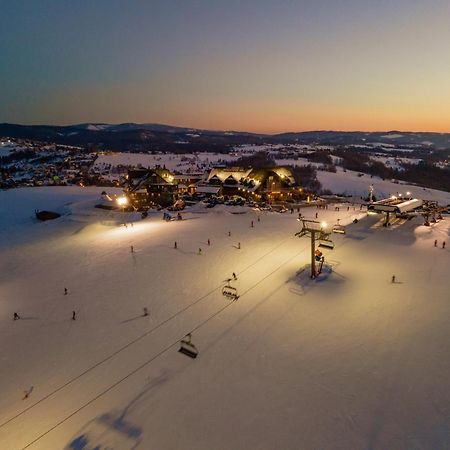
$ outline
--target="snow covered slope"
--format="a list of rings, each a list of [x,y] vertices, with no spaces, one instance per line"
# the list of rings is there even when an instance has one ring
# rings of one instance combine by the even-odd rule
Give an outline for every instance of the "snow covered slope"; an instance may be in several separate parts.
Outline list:
[[[317,177],[321,184],[323,189],[328,189],[337,194],[341,194],[358,197],[362,196],[365,198],[368,196],[369,186],[373,184],[374,190],[374,194],[377,199],[387,198],[391,196],[400,194],[404,195],[408,192],[415,197],[426,200],[434,200],[444,205],[450,204],[450,192],[445,192],[413,185],[402,182],[394,182],[390,180],[385,180],[365,174],[359,177],[357,172],[349,171],[344,172],[342,168],[338,167],[336,173],[320,171],[317,172]]]
[[[332,223],[348,223],[347,234],[333,236],[337,248],[325,252],[328,269],[315,281],[308,279],[309,240],[293,236],[300,229],[295,214],[258,213],[250,209],[227,207],[183,213],[184,221],[162,222],[160,213],[126,227],[110,224],[122,222],[122,214],[91,210],[99,192],[53,188],[0,192],[0,216],[16,240],[8,246],[8,233],[1,233],[0,288],[0,357],[0,447],[6,449],[82,449],[96,447],[122,449],[206,450],[293,449],[441,449],[450,447],[450,366],[448,317],[450,312],[448,267],[450,251],[439,246],[450,237],[447,219],[428,229],[417,219],[387,230],[379,226],[378,217],[364,215],[359,206],[339,205],[340,210],[305,208],[302,214]],[[20,207],[38,204],[43,208],[65,206],[72,213],[49,223],[35,223]],[[200,353],[195,361],[177,352],[179,340],[189,331]],[[238,276],[235,286],[241,297],[231,304],[220,292],[233,271]],[[12,204],[16,208],[5,223],[5,215]],[[149,308],[149,317],[142,316],[143,307]],[[12,321],[14,311],[22,318]]]

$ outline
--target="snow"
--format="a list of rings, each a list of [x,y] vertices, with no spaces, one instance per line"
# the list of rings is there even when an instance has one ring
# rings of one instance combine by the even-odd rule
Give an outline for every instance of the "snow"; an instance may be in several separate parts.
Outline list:
[[[405,164],[416,165],[420,163],[423,160],[418,158],[394,157],[390,157],[382,156],[376,155],[378,156],[372,156],[370,157],[372,160],[382,162],[386,167],[402,171],[405,170],[404,166]]]
[[[118,152],[99,155],[94,165],[94,170],[100,170],[107,165],[114,167],[122,165],[149,167],[153,167],[157,165],[164,166],[168,169],[174,171],[174,170],[182,172],[190,170],[197,170],[204,165],[208,166],[222,161],[232,161],[238,158],[226,154],[208,153],[186,154],[157,154],[135,153],[124,153]]]
[[[107,129],[111,126],[107,124],[88,124],[84,127],[88,130],[93,131],[99,131]]]
[[[35,210],[48,210],[60,213],[64,216],[60,221],[65,221],[65,216],[71,214],[71,205],[75,202],[88,199],[95,202],[95,198],[100,203],[100,193],[105,190],[110,193],[116,193],[121,191],[119,189],[94,187],[81,188],[77,186],[68,186],[57,188],[51,187],[29,188],[23,188],[0,192],[0,249],[31,239],[37,239],[41,234],[46,232],[50,229],[60,229],[55,222],[38,223],[35,214]],[[32,229],[37,236],[31,235],[27,232]]]
[[[16,142],[6,141],[0,141],[0,157],[8,156],[11,153],[15,151],[25,150],[27,148],[14,143]]]
[[[381,138],[390,139],[397,139],[403,137],[403,135],[401,134],[395,133],[391,133],[393,134],[389,134],[381,136]]]
[[[177,171],[182,172],[203,170],[225,162],[230,162],[235,161],[241,156],[247,153],[235,153],[231,154],[211,153],[204,152],[193,154],[158,154],[136,153],[125,153],[118,152],[112,153],[100,154],[95,163],[93,169],[97,171],[103,171],[106,167],[129,166],[155,167],[156,165],[163,166],[172,171]],[[312,165],[320,168],[323,164],[308,161],[306,158],[299,157],[297,158],[275,159],[276,164],[282,166],[290,165],[295,166]],[[254,151],[258,151],[261,148],[265,148],[268,146],[249,146],[243,150],[250,148]]]
[[[346,235],[333,235],[336,250],[323,252],[330,267],[316,282],[308,278],[309,239],[293,236],[300,229],[296,214],[261,213],[248,208],[220,207],[183,212],[183,221],[163,222],[161,211],[125,227],[120,225],[124,214],[92,209],[101,189],[53,188],[0,191],[0,225],[12,234],[2,233],[0,328],[1,356],[0,441],[6,450],[20,449],[39,438],[28,449],[80,449],[83,438],[110,448],[209,449],[418,449],[447,448],[450,444],[449,408],[450,388],[448,273],[449,249],[434,248],[433,241],[449,240],[448,219],[426,228],[419,218],[388,229],[381,227],[378,216],[369,216],[349,204],[339,205],[341,211],[304,208],[302,214],[332,223],[348,224]],[[351,173],[321,173],[331,185],[344,187],[343,174],[354,192],[371,179]],[[177,352],[177,341],[191,330],[200,355],[194,361]],[[35,207],[71,212],[54,222],[38,223],[30,218]],[[221,287],[233,271],[239,276],[235,285],[241,297],[232,304],[221,295]],[[29,398],[22,400],[23,392],[34,386]],[[450,195],[429,190],[438,199]],[[142,307],[149,307],[150,316],[142,317]],[[71,321],[72,310],[77,311],[77,321]],[[23,319],[12,321],[15,310]],[[397,284],[390,283],[392,274],[396,274]]]
[[[446,192],[412,185],[402,182],[395,183],[390,180],[385,180],[365,174],[360,177],[357,172],[349,171],[344,172],[341,167],[337,167],[337,173],[317,171],[317,177],[321,184],[323,189],[330,189],[333,193],[358,197],[367,197],[370,185],[374,186],[374,194],[377,199],[386,198],[400,193],[404,195],[409,191],[412,196],[425,200],[434,200],[444,205],[450,204],[450,192]]]

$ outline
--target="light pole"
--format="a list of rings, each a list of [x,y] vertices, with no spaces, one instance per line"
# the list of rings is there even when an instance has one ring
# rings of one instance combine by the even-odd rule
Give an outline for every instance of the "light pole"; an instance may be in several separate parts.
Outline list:
[[[125,208],[128,203],[128,199],[126,196],[122,196],[117,198],[117,204],[122,207],[122,212],[124,215]],[[125,219],[124,217],[124,224],[126,224]]]

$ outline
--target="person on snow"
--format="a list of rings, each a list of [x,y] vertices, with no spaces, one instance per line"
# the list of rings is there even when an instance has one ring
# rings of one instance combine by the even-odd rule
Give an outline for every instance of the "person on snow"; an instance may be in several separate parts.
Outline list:
[[[258,215],[257,221],[260,222],[260,217]]]
[[[442,249],[445,249],[446,244],[445,240],[442,245]]]
[[[202,254],[202,250],[200,247],[198,250],[198,255],[201,255]]]
[[[177,249],[177,243],[175,240],[174,245],[174,249]]]
[[[72,311],[72,320],[76,320],[76,312],[74,311]]]
[[[434,242],[434,247],[437,247],[437,241],[438,243],[437,238]]]
[[[240,249],[241,249],[241,245],[239,241],[238,244],[237,248]]]
[[[146,307],[144,307],[143,310],[143,316],[148,316],[149,314],[148,312],[148,308]]]
[[[68,291],[66,287],[64,289],[64,295],[67,295],[68,293]]]
[[[21,318],[20,317],[17,312],[14,312],[13,319],[13,320],[17,320]]]
[[[234,280],[237,280],[237,277],[235,273],[233,271],[232,275]]]
[[[252,219],[251,224],[252,229],[254,227],[254,223]]]
[[[396,279],[395,275],[393,275],[392,278],[391,282],[394,283],[395,283]]]
[[[31,386],[29,389],[24,391],[24,395],[23,400],[28,399],[30,395],[34,388],[34,386]]]
[[[130,247],[131,253],[134,253],[134,248],[132,244]]]
[[[211,242],[210,244],[210,239],[207,240],[207,245],[210,246]]]

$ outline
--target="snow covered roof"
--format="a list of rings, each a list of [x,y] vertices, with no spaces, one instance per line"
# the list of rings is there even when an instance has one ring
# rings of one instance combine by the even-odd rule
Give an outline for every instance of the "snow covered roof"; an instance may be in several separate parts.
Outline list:
[[[208,182],[212,178],[217,177],[223,182],[231,176],[233,178],[237,181],[246,176],[250,173],[252,169],[248,169],[237,167],[232,167],[228,168],[215,168],[211,170],[208,176]]]

